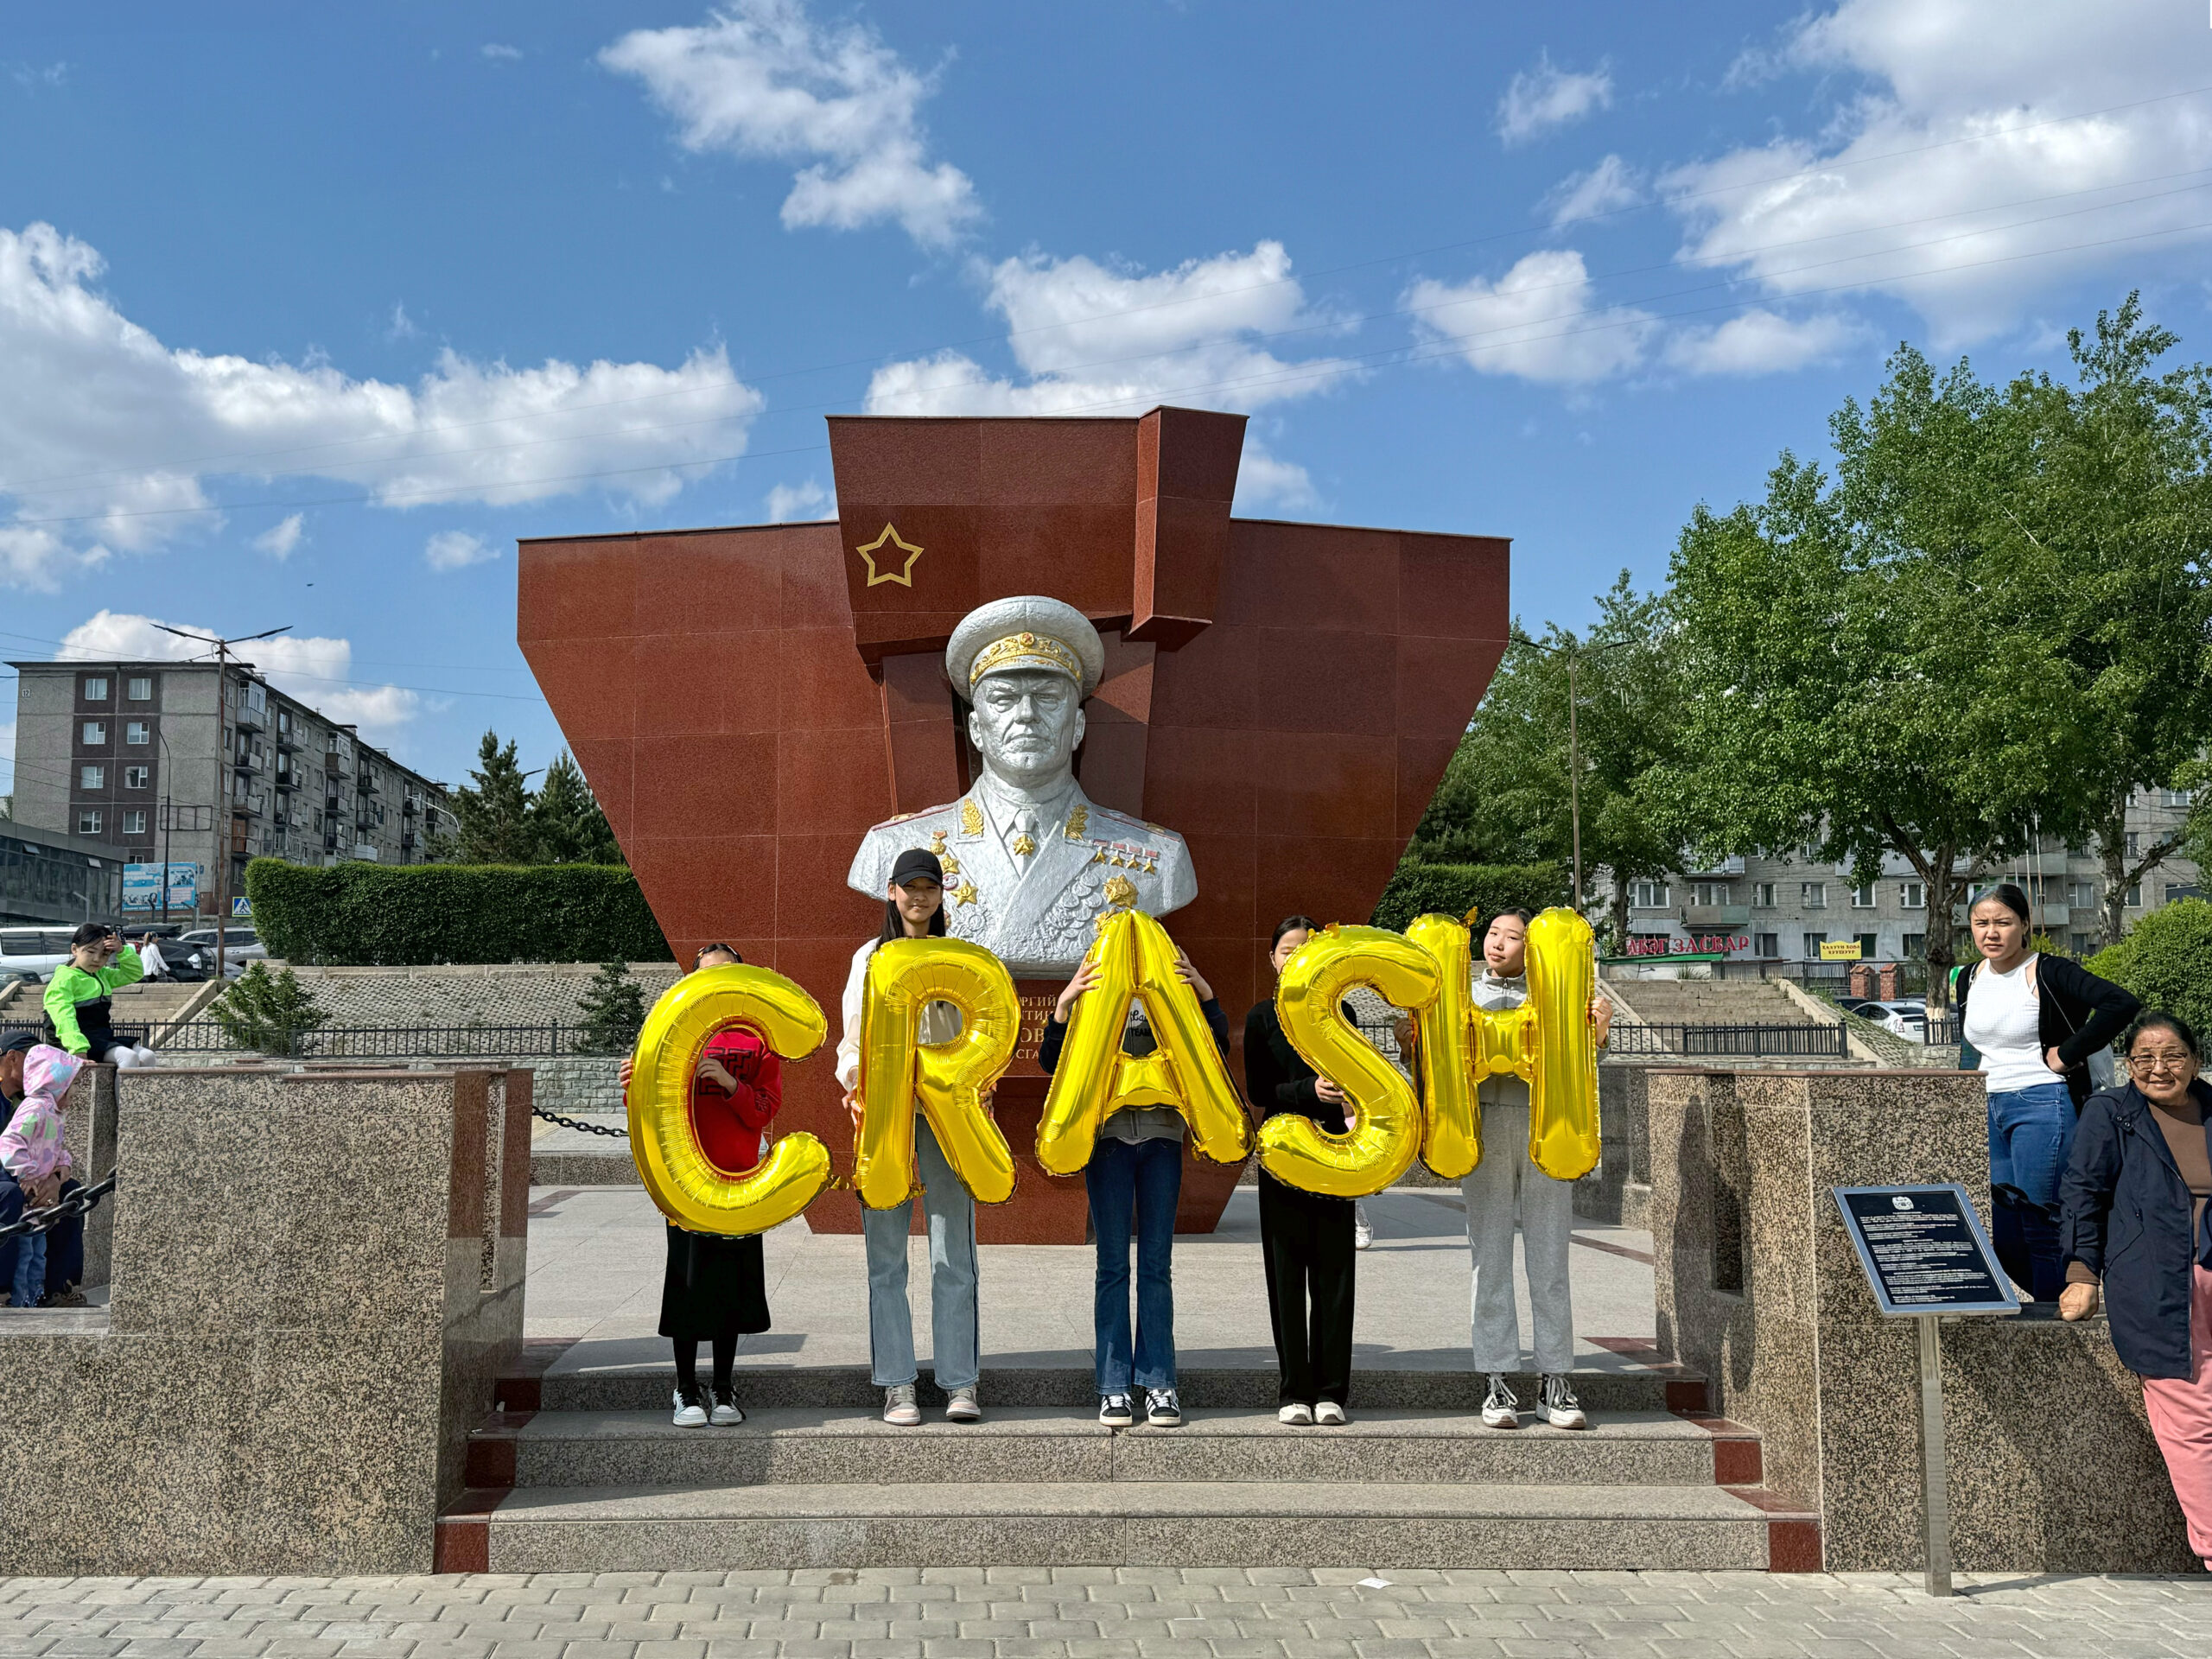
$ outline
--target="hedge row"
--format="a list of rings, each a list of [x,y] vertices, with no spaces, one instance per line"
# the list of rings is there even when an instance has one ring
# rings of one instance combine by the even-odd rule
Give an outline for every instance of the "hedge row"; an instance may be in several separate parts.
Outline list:
[[[2145,1008],[2171,1013],[2188,1021],[2202,1038],[2212,1031],[2212,901],[2185,899],[2144,914],[2121,941],[2093,956],[2085,965],[2090,972],[2123,986],[2140,1000]]]
[[[1407,862],[1398,866],[1377,905],[1372,918],[1376,926],[1401,931],[1416,916],[1433,912],[1461,918],[1471,908],[1486,916],[1505,908],[1520,907],[1534,912],[1569,902],[1569,882],[1564,871],[1555,865],[1491,865]]]
[[[249,863],[245,881],[256,927],[271,955],[301,964],[385,965],[668,960],[672,954],[629,868],[618,866],[380,865],[364,861],[315,868],[264,857]]]

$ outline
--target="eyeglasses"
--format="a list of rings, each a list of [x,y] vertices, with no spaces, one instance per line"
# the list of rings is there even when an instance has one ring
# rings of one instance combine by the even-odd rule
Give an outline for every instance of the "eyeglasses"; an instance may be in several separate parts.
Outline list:
[[[2132,1071],[2141,1072],[2164,1071],[2179,1071],[2195,1064],[2196,1057],[2186,1054],[2130,1054],[2128,1063]]]

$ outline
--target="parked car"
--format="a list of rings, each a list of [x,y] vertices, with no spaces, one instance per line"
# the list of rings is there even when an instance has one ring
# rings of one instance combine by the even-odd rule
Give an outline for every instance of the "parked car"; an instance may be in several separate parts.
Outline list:
[[[1855,1010],[1861,1016],[1910,1040],[1922,1042],[1926,1040],[1927,1014],[1924,1001],[1916,999],[1890,1001],[1868,1001]]]
[[[226,973],[228,977],[237,977],[250,962],[267,959],[267,951],[253,928],[232,926],[222,929]],[[213,973],[215,961],[216,930],[209,926],[178,934],[177,944],[193,952],[194,964],[207,973]]]
[[[18,975],[41,982],[50,978],[54,971],[71,960],[70,938],[73,930],[67,927],[0,926],[0,977]]]

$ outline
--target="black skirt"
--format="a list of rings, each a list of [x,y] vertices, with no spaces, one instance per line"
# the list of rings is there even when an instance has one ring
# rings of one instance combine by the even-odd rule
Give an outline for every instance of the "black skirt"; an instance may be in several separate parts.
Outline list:
[[[770,1330],[771,1323],[766,1298],[763,1245],[760,1235],[735,1237],[694,1233],[670,1225],[659,1335],[677,1340],[705,1341]]]

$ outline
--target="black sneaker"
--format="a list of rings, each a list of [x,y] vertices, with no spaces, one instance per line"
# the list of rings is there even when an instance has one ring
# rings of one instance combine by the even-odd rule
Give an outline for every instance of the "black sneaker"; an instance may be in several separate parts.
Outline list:
[[[1147,1389],[1147,1421],[1148,1426],[1168,1427],[1181,1426],[1183,1420],[1176,1389],[1171,1388]]]
[[[1132,1400],[1127,1393],[1114,1393],[1102,1395],[1097,1420],[1103,1425],[1116,1427],[1132,1427],[1135,1420]]]

